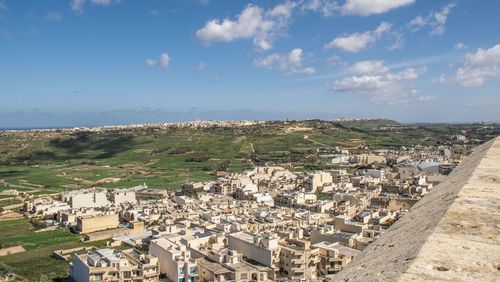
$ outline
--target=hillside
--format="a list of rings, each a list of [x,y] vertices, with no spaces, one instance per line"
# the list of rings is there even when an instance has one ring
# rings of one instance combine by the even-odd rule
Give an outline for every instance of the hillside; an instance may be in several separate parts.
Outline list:
[[[6,189],[6,185],[20,185],[18,190],[33,189],[43,192],[95,186],[110,187],[129,187],[144,183],[156,187],[175,189],[187,181],[214,179],[213,172],[218,171],[241,171],[255,164],[272,163],[284,165],[296,170],[311,170],[331,167],[329,155],[335,153],[335,147],[344,148],[356,151],[380,148],[396,148],[401,146],[432,145],[449,142],[452,135],[466,133],[473,143],[481,143],[498,133],[498,125],[471,124],[467,125],[404,125],[390,120],[357,120],[335,121],[308,120],[304,121],[281,121],[242,126],[229,125],[191,126],[152,126],[144,128],[132,128],[108,129],[99,131],[85,130],[28,131],[0,132],[0,189]]]

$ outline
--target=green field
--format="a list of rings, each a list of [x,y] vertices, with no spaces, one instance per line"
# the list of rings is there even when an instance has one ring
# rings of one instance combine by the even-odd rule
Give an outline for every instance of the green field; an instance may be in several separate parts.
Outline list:
[[[327,122],[323,121],[270,122],[265,124],[243,127],[179,128],[155,129],[134,129],[99,132],[30,132],[0,133],[0,180],[26,188],[39,189],[51,193],[66,189],[85,188],[94,186],[107,187],[129,187],[145,183],[152,187],[178,189],[184,182],[214,179],[213,172],[219,170],[238,172],[263,163],[290,165],[291,169],[304,170],[331,168],[328,158],[320,158],[322,154],[332,154],[334,145],[359,152],[361,148],[396,148],[418,144],[433,145],[448,141],[451,134],[460,134],[465,130],[474,131],[470,134],[481,142],[494,136],[482,132],[484,125],[403,125],[387,120],[367,121]],[[498,131],[499,125],[492,125]]]
[[[21,203],[22,201],[16,199],[12,197],[7,197],[7,199],[1,198],[0,199],[0,208],[7,206],[8,206]]]
[[[0,231],[1,240],[0,241],[3,247],[8,247],[18,245],[22,245],[27,250],[32,250],[49,246],[54,245],[62,244],[79,240],[79,236],[71,233],[66,229],[56,229],[58,230],[35,233],[30,223],[26,219],[21,220],[17,220],[0,222],[0,229],[5,229],[5,231]]]
[[[36,233],[35,229],[28,219],[20,219],[0,222],[0,243],[2,247],[21,245],[26,249],[26,252],[0,257],[0,268],[6,269],[24,277],[31,281],[41,281],[45,280],[50,281],[54,279],[67,277],[68,267],[68,262],[55,259],[51,255],[54,250],[72,248],[86,245],[80,241],[80,235],[70,233],[67,229],[58,229],[53,231],[41,232]],[[94,243],[91,245],[103,245],[103,242]]]

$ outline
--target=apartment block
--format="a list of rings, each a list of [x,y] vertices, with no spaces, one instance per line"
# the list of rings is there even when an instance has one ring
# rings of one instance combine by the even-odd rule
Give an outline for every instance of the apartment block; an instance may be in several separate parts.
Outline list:
[[[115,205],[119,205],[125,203],[135,204],[137,202],[136,195],[135,191],[131,189],[115,189],[110,193],[112,202]]]
[[[149,251],[150,254],[158,258],[160,267],[160,271],[162,274],[166,274],[167,279],[172,282],[192,282],[199,281],[198,267],[196,261],[191,257],[190,252],[185,245],[178,244],[165,238],[160,238],[158,239],[154,239],[150,242]]]
[[[106,191],[99,189],[89,189],[87,190],[77,190],[68,192],[63,195],[63,200],[69,203],[73,209],[86,208],[99,208],[104,207],[109,205],[109,202],[107,198]]]
[[[280,248],[277,236],[270,234],[253,234],[242,232],[237,232],[228,235],[228,247],[242,254],[246,258],[257,262],[272,269],[269,277],[273,278],[279,267],[279,262],[280,258],[279,256]]]
[[[289,279],[295,280],[303,278],[311,280],[316,279],[316,268],[319,261],[319,249],[311,248],[311,244],[309,241],[300,239],[290,239],[281,244],[280,245],[281,249],[279,257],[280,258],[279,267],[280,274],[285,276]]]
[[[73,255],[73,260],[70,265],[69,273],[73,281],[78,282],[104,281],[137,282],[159,282],[159,270],[158,259],[150,255],[145,255],[135,250],[131,249],[123,251],[118,251],[109,249],[100,249],[87,254],[78,255],[78,254]]]
[[[333,182],[333,178],[330,172],[318,172],[310,176],[306,183],[307,186],[310,191],[314,193],[320,188],[327,184],[331,184]]]
[[[252,264],[244,261],[242,255],[234,250],[225,248],[218,251],[210,251],[205,258],[201,258],[197,260],[200,273],[200,282],[217,281],[239,281],[243,282],[258,281],[269,281],[268,278],[269,268],[261,265]]]
[[[113,214],[95,215],[81,216],[77,217],[76,224],[76,231],[82,233],[88,233],[110,229],[119,227],[119,218],[118,214],[114,213]]]
[[[318,275],[330,275],[338,273],[341,270],[348,264],[349,264],[354,257],[361,253],[361,251],[341,245],[337,242],[335,243],[322,242],[312,245],[319,250],[319,262],[317,266]]]

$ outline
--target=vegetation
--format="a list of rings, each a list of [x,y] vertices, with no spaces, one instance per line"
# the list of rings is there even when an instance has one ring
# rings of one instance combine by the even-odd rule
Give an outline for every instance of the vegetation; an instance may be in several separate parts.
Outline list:
[[[316,193],[317,199],[318,200],[332,200],[333,196],[333,194],[331,193]]]
[[[153,187],[176,189],[187,181],[213,179],[214,170],[237,172],[251,167],[255,164],[272,163],[287,165],[299,170],[310,170],[330,168],[330,156],[335,146],[359,151],[365,148],[389,148],[418,145],[435,145],[446,141],[451,134],[461,134],[464,129],[481,128],[485,125],[403,125],[387,120],[374,120],[335,122],[313,120],[307,121],[273,122],[253,126],[194,128],[179,127],[111,130],[100,132],[70,132],[66,131],[44,132],[0,132],[0,180],[26,188],[41,189],[47,192],[95,186],[108,187],[129,187],[145,183]]]
[[[66,229],[57,229],[57,230],[35,233],[33,228],[27,220],[23,219],[22,220],[4,221],[0,223],[0,242],[3,247],[7,247],[21,245],[27,250],[39,249],[44,247],[78,241],[80,238],[78,235],[71,233]]]
[[[0,272],[3,271],[13,272],[24,277],[30,281],[50,281],[67,277],[68,266],[68,262],[56,259],[51,256],[52,252],[59,249],[74,248],[90,244],[88,243],[81,243],[79,235],[70,233],[67,229],[58,229],[53,231],[35,232],[36,228],[32,225],[28,219],[19,219],[21,220],[0,221],[0,247],[7,247],[21,245],[27,250],[24,252],[0,257]],[[104,246],[104,242],[93,242],[91,245]]]
[[[7,206],[13,205],[21,203],[21,201],[12,197],[7,197],[6,199],[2,198],[0,198],[0,208]]]

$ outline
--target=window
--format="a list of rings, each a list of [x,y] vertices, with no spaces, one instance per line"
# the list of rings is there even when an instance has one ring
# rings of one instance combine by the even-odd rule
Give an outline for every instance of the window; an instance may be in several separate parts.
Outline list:
[[[102,273],[97,273],[99,274],[95,274],[94,277],[95,280],[103,280],[103,276]]]
[[[247,273],[242,273],[240,277],[241,277],[241,280],[245,280],[249,278],[248,277]]]

